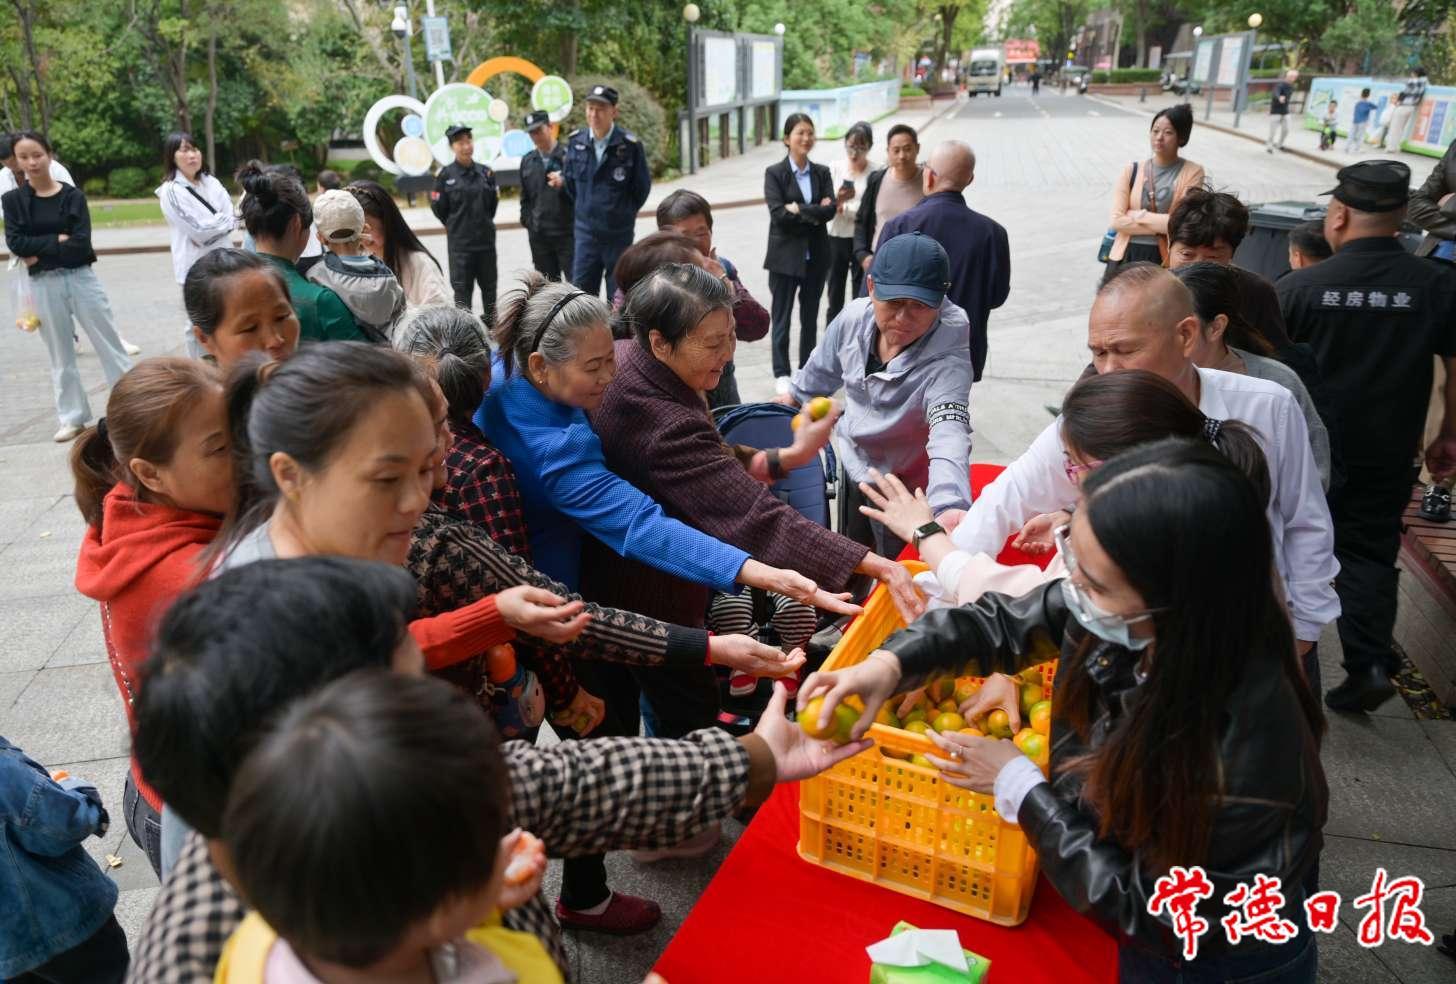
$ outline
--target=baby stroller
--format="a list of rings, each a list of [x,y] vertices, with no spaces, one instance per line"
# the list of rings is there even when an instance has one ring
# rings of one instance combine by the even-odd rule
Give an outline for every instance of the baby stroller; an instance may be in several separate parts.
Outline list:
[[[759,448],[787,447],[794,440],[791,422],[798,410],[775,403],[755,403],[717,408],[713,417],[725,442]],[[831,500],[835,497],[838,468],[832,445],[827,445],[819,456],[770,485],[771,493],[815,523],[829,527],[831,514]],[[772,693],[772,680],[761,679],[751,693],[731,693],[728,674],[720,671],[720,726],[734,734],[743,734],[752,729]],[[765,644],[779,646],[783,644],[779,628],[787,624],[767,591],[751,587],[743,592],[751,604],[751,627],[743,630]]]

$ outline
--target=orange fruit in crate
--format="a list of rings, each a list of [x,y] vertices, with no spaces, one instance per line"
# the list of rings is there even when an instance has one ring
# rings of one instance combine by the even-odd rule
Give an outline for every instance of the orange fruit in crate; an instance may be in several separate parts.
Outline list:
[[[919,754],[915,754],[910,757],[909,761],[913,764],[922,766],[928,768],[934,769],[936,767],[923,755]]]
[[[1048,757],[1049,750],[1047,737],[1036,732],[1029,730],[1023,733],[1027,736],[1018,745],[1022,753],[1039,765],[1044,764]]]
[[[1004,710],[996,709],[988,714],[986,720],[986,731],[989,736],[1003,739],[1012,737],[1008,715]]]
[[[931,701],[938,704],[953,697],[956,685],[955,678],[948,675],[943,675],[933,679],[927,684],[926,691]]]
[[[1037,733],[1028,727],[1024,727],[1015,734],[1012,740],[1014,745],[1019,749],[1024,751],[1024,742],[1031,736]]]
[[[967,677],[957,678],[954,699],[958,705],[962,705],[976,696],[979,692],[981,685]]]
[[[1020,710],[1023,717],[1029,715],[1031,706],[1045,699],[1045,693],[1041,683],[1023,683],[1020,688]]]
[[[985,737],[984,732],[977,728],[973,727],[968,727],[960,729],[960,733],[976,737]]]
[[[1051,714],[1051,702],[1047,700],[1042,700],[1033,705],[1028,712],[1029,723],[1032,729],[1041,735],[1049,735]]]
[[[958,731],[966,727],[966,723],[963,717],[958,713],[952,711],[939,714],[933,722],[934,730],[941,733]]]
[[[901,723],[892,710],[892,701],[887,701],[878,711],[875,718],[875,723],[886,725],[890,727],[897,728],[901,728]]]
[[[959,704],[953,699],[947,699],[940,702],[936,710],[942,713],[959,713]]]
[[[930,726],[923,718],[918,720],[910,721],[903,725],[904,730],[917,734],[924,735],[929,731]]]
[[[924,708],[916,706],[901,719],[901,727],[908,727],[909,724],[916,721],[924,722],[927,718],[927,714]]]

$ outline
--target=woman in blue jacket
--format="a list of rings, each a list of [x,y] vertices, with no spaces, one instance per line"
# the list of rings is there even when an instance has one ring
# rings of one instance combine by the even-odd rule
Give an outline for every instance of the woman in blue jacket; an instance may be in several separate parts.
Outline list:
[[[732,593],[739,584],[764,588],[830,611],[848,613],[859,611],[842,597],[820,590],[814,582],[793,571],[766,566],[744,552],[667,516],[658,503],[607,468],[599,439],[585,415],[599,406],[616,369],[607,306],[594,296],[531,272],[505,304],[496,331],[505,373],[484,400],[475,422],[514,465],[522,494],[535,567],[576,591],[579,585],[582,536],[587,533],[622,555],[681,578]]]
[[[129,960],[126,938],[112,912],[119,892],[114,881],[104,875],[81,845],[89,835],[104,836],[110,823],[95,786],[71,777],[55,782],[47,770],[0,737],[0,893],[4,914],[0,921],[0,981],[107,984],[123,981]]]

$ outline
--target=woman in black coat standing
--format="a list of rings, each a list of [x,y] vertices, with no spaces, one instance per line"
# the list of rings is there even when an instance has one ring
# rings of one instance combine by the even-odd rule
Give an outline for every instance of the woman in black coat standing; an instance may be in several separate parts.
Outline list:
[[[809,162],[808,155],[815,143],[815,126],[807,114],[793,113],[784,122],[784,141],[789,151],[786,159],[765,169],[765,195],[771,219],[764,269],[768,270],[771,294],[772,358],[777,393],[787,393],[792,368],[789,361],[789,331],[795,292],[799,294],[800,328],[798,367],[803,365],[815,347],[818,311],[829,261],[828,222],[834,218],[837,208],[829,167]]]

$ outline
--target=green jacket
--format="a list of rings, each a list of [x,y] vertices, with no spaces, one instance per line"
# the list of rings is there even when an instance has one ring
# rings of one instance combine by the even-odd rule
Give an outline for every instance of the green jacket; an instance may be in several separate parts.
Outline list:
[[[308,280],[298,271],[295,265],[280,257],[260,252],[259,255],[274,264],[281,271],[288,289],[291,303],[300,322],[300,342],[313,342],[342,340],[371,341],[358,327],[350,311],[338,295],[331,290]]]

